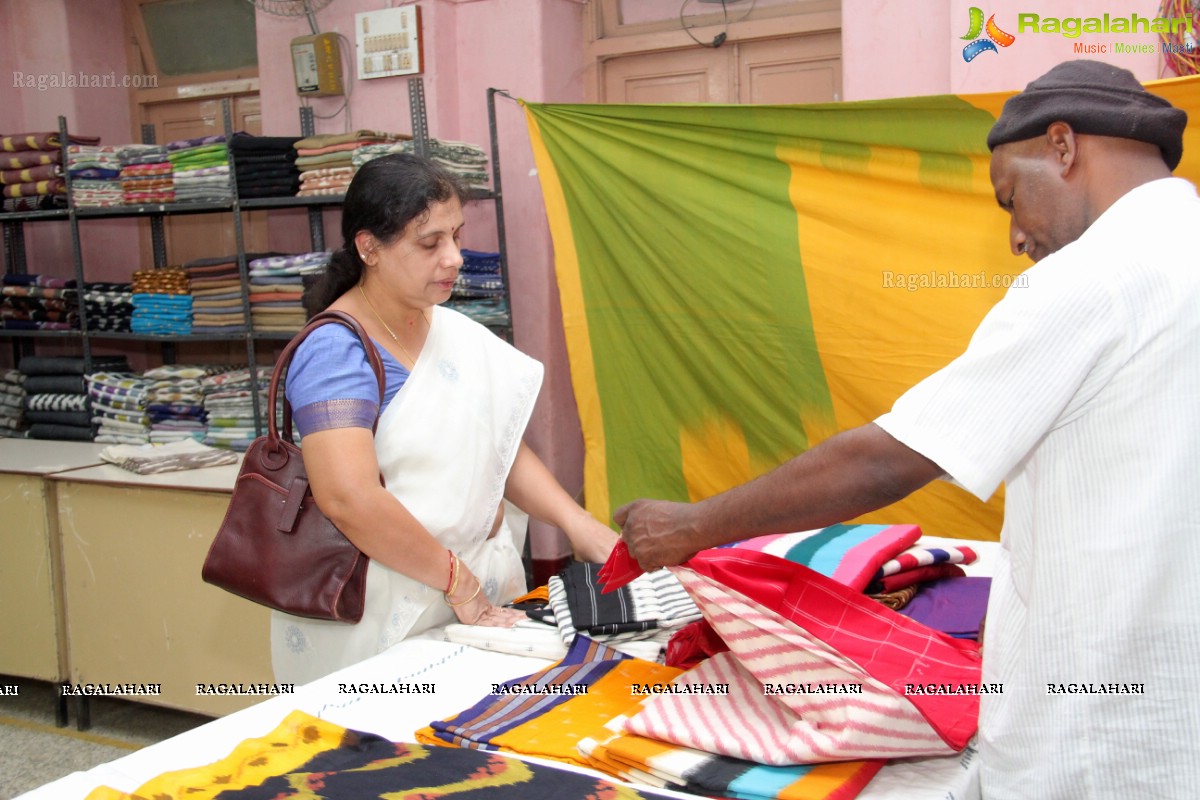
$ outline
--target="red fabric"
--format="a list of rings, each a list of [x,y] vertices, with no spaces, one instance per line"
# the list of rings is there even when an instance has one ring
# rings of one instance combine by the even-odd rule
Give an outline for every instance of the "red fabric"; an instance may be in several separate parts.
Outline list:
[[[729,548],[703,551],[681,566],[702,575],[791,622],[846,657],[912,704],[949,746],[960,751],[977,729],[979,699],[977,694],[906,694],[906,684],[976,686],[981,678],[981,659],[978,642],[951,638],[891,610],[863,595],[806,567],[765,553]]]
[[[707,620],[701,619],[680,628],[669,640],[666,648],[664,663],[669,666],[687,670],[692,668],[707,658],[729,649],[728,645],[719,637]]]
[[[641,575],[643,571],[636,560],[632,557],[623,541],[618,541],[606,562],[597,574],[603,593],[614,591],[628,584]]]

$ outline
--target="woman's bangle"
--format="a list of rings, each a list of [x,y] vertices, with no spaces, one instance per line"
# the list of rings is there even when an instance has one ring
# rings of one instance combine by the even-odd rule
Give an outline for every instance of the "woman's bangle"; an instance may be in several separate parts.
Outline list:
[[[481,589],[481,583],[477,582],[476,590],[472,594],[472,595],[465,600],[460,602],[452,602],[448,593],[445,597],[445,602],[452,607],[458,607],[466,605],[473,601],[479,594]]]
[[[450,574],[447,589],[444,591],[444,595],[449,596],[453,594],[457,587],[460,573],[460,563],[458,558],[452,551],[448,550],[450,561]]]

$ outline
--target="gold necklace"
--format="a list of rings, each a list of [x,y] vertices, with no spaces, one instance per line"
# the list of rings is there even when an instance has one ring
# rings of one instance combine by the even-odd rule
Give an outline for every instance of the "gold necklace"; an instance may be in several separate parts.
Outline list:
[[[387,332],[409,360],[415,365],[416,360],[400,341],[394,331],[387,324],[379,314],[363,290],[362,284],[358,284],[357,287],[363,299],[376,318],[383,326]],[[422,317],[425,318],[424,312],[422,311]],[[426,317],[427,327],[429,321]]]

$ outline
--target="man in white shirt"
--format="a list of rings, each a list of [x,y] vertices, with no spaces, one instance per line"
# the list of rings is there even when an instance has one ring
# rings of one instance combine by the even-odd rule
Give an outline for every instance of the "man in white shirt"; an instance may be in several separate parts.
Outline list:
[[[1145,91],[1129,71],[1089,60],[1058,65],[1009,100],[988,138],[993,186],[999,206],[1010,214],[1011,249],[1034,260],[1025,287],[1011,289],[983,320],[963,355],[904,394],[888,413],[869,424],[839,434],[753,481],[693,505],[639,499],[614,514],[631,553],[646,570],[678,563],[700,549],[766,533],[817,528],[888,505],[937,478],[954,480],[984,501],[1004,482],[1007,506],[985,635],[983,682],[1004,684],[1003,694],[980,698],[981,785],[986,798],[1171,798],[1192,796],[1200,782],[1200,609],[1195,588],[1200,562],[1200,254],[1200,199],[1191,183],[1170,176],[1181,157],[1186,114]]]

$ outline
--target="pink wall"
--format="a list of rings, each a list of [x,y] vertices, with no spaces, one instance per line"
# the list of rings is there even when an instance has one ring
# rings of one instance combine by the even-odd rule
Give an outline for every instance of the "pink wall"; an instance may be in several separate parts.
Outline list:
[[[5,86],[0,97],[0,131],[7,133],[57,130],[59,115],[66,116],[70,132],[100,136],[104,145],[133,142],[128,91],[119,85],[82,88],[48,88],[66,74],[103,81],[109,74],[118,85],[129,73],[126,61],[120,0],[3,0],[0,4],[0,71]],[[133,262],[138,258],[137,222],[133,219],[88,223],[80,231],[88,280],[127,280]],[[73,277],[71,241],[64,222],[25,226],[28,251],[28,271]],[[41,77],[47,89],[28,88],[24,82]]]
[[[486,92],[489,87],[506,89],[514,96],[539,101],[580,102],[583,96],[582,69],[584,6],[575,0],[427,0],[421,3],[425,62],[423,79],[430,136],[489,145]],[[497,114],[516,345],[546,364],[546,378],[526,439],[572,494],[582,487],[582,442],[570,381],[549,235],[523,114],[517,103],[497,97]],[[310,32],[306,21],[270,17],[260,12],[257,18],[264,134],[296,135],[300,103],[294,91],[288,54],[289,39]],[[406,77],[355,81],[350,102],[354,127],[411,132]],[[383,8],[380,0],[342,0],[317,13],[320,30],[340,32],[352,38],[355,13]],[[484,201],[469,210],[463,245],[476,249],[494,249],[497,244],[492,203]],[[534,526],[535,558],[549,559],[568,554],[565,540],[540,526]],[[272,226],[270,243],[303,246],[307,234],[294,218]],[[330,114],[340,106],[341,98],[311,100],[318,114]],[[327,246],[340,246],[336,213],[327,218]],[[318,121],[318,132],[339,132],[347,126],[343,115],[334,120]]]
[[[843,0],[843,87],[846,100],[857,100],[945,93],[959,94],[1017,90],[1058,63],[1075,58],[1096,58],[1130,69],[1142,81],[1159,78],[1163,62],[1160,55],[1112,54],[1114,42],[1158,44],[1156,35],[1086,34],[1074,39],[1055,34],[1017,32],[1017,11],[1059,18],[1137,15],[1152,18],[1158,15],[1158,3],[1148,0],[1036,0],[1018,5],[994,3],[990,6],[975,0],[926,0],[902,5],[886,0]],[[981,7],[987,16],[994,14],[998,27],[1016,36],[1013,44],[996,52],[984,52],[968,64],[962,54],[971,6]],[[1075,42],[1110,46],[1106,55],[1077,55],[1072,51]]]

